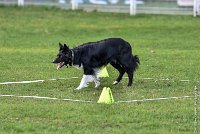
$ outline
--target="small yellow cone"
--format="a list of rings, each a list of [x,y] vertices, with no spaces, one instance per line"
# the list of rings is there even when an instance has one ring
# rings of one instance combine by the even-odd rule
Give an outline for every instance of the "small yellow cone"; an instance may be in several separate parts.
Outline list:
[[[100,70],[99,75],[99,77],[109,77],[108,71],[107,71],[106,67],[102,67]]]
[[[105,87],[104,87],[101,94],[99,99],[97,103],[111,104],[114,103],[114,99],[112,95],[111,89],[108,87],[109,88]]]

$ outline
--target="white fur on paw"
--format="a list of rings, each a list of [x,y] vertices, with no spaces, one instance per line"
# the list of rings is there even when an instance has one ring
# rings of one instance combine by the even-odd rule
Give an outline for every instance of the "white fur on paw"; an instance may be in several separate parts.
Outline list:
[[[95,84],[95,88],[98,88],[100,86],[100,82],[98,81],[96,81]]]
[[[74,90],[81,90],[83,88],[78,87]]]
[[[76,90],[80,90],[86,87],[88,87],[88,85],[84,85],[83,87],[81,86],[77,87]]]
[[[117,81],[113,82],[113,85],[115,85],[119,83],[120,82]]]

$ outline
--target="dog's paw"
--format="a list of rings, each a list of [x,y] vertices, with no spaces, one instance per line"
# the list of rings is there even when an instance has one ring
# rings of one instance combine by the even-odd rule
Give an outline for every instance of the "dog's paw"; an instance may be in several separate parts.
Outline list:
[[[100,82],[98,81],[96,82],[95,83],[95,88],[98,88],[100,86]]]
[[[74,90],[81,90],[83,88],[78,87]]]
[[[80,86],[75,89],[76,90],[83,90],[81,89],[85,88]]]
[[[117,85],[119,82],[118,81],[114,81],[113,84],[113,85]]]
[[[84,88],[88,87],[88,85],[83,85],[85,86],[79,86],[75,89],[78,90],[82,90]]]

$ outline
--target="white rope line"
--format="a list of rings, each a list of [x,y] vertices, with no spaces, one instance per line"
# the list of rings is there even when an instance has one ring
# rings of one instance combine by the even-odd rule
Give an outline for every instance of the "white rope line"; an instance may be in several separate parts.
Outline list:
[[[49,97],[35,96],[23,96],[9,95],[0,95],[0,97],[11,97],[22,98],[26,98],[39,99],[55,100],[71,101],[72,102],[93,102],[91,101],[83,100],[71,99],[67,99],[53,98]]]
[[[1,82],[0,85],[16,84],[20,84],[35,83],[49,81],[63,80],[72,79],[78,79],[78,77],[73,77],[69,78],[61,78],[53,79],[41,80],[37,80],[25,81],[11,82]],[[162,81],[170,81],[170,79],[169,78],[163,79],[148,78],[140,78],[138,79],[147,80],[152,80],[159,81],[157,80]],[[192,80],[178,80],[181,82],[189,82]],[[122,77],[127,79],[129,77]],[[173,80],[172,78],[171,80]],[[197,82],[199,82],[198,80]]]
[[[137,79],[148,80],[162,81],[171,81],[169,80],[174,81],[187,82],[192,82],[192,80],[188,80],[184,79],[180,80],[176,80],[167,78],[159,78],[161,79],[154,78],[150,78],[146,77],[148,78],[139,78]],[[127,77],[122,77],[127,79],[129,78]],[[198,82],[200,81],[195,81]]]
[[[0,85],[4,85],[13,84],[20,84],[33,83],[41,82],[50,81],[62,80],[71,79],[76,79],[79,77],[72,77],[70,78],[62,78],[54,79],[40,80],[36,80],[26,81],[12,82],[1,82]]]
[[[0,97],[11,97],[22,98],[26,98],[39,99],[54,100],[70,101],[73,102],[80,102],[91,103],[94,101],[86,100],[70,99],[53,98],[49,97],[35,96],[25,96],[9,95],[0,95]],[[158,101],[162,100],[177,99],[192,98],[195,96],[180,96],[178,97],[174,97],[158,98],[151,98],[147,99],[135,100],[119,101],[114,102],[116,103],[128,103],[137,102],[152,101]],[[198,96],[200,96],[199,94]]]
[[[1,85],[10,84],[17,84],[22,83],[20,84],[30,83],[43,82],[45,81],[43,80],[35,80],[31,81],[26,81],[12,82],[4,82],[0,83]]]
[[[150,101],[163,100],[176,99],[190,98],[193,98],[193,96],[182,96],[178,97],[173,97],[159,98],[154,98],[146,99],[138,100],[134,100],[120,101],[115,102],[117,103],[125,103],[138,102]]]

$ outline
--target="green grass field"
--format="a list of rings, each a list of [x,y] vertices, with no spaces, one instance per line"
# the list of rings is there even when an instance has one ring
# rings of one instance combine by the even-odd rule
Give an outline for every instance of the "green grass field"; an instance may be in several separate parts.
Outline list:
[[[0,85],[0,94],[41,96],[87,100],[91,100],[92,103],[73,102],[54,100],[30,99],[10,97],[0,97],[0,133],[5,134],[28,133],[32,134],[39,133],[44,134],[67,133],[96,134],[100,133],[107,134],[169,134],[186,134],[193,133],[194,129],[194,99],[176,99],[157,101],[148,101],[140,103],[117,103],[110,105],[96,103],[104,86],[111,87],[115,101],[176,96],[193,96],[194,85],[199,87],[200,65],[199,59],[200,45],[200,20],[191,16],[144,15],[139,15],[132,17],[126,14],[118,14],[60,10],[60,9],[44,7],[30,7],[19,8],[12,6],[0,6],[0,82],[46,79],[80,77],[77,79],[73,79],[52,81],[48,81],[41,83],[4,85]],[[58,42],[66,43],[71,47],[79,45],[83,43],[99,40],[110,37],[120,37],[132,43],[133,53],[140,56],[141,64],[139,69],[135,74],[134,86],[127,88],[127,80],[125,77],[120,84],[116,86],[111,85],[119,73],[109,65],[107,67],[110,77],[101,79],[101,85],[98,89],[94,89],[94,83],[84,90],[78,91],[73,90],[79,85],[82,75],[82,71],[74,68],[67,68],[57,71],[55,66],[51,63],[55,57],[58,51]],[[169,81],[162,81],[158,79],[169,78]],[[192,80],[189,82],[180,82],[180,80]],[[149,81],[142,78],[155,78]]]

